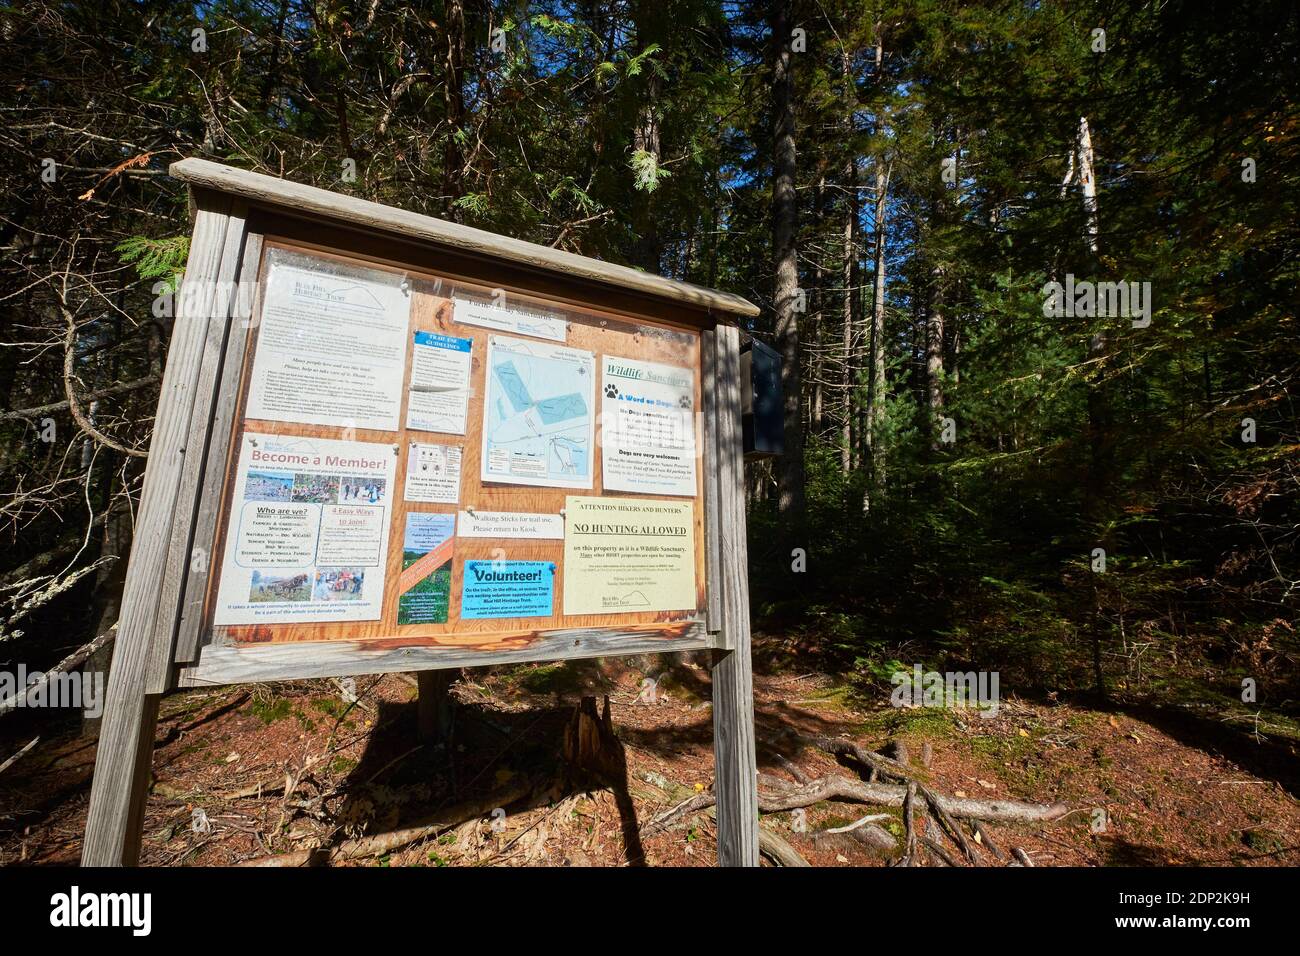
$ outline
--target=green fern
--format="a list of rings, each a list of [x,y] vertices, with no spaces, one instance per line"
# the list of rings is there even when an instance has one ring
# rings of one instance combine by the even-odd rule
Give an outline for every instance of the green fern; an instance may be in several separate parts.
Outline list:
[[[145,281],[161,279],[169,280],[173,292],[178,285],[188,256],[190,241],[189,236],[181,236],[157,239],[141,236],[129,237],[116,245],[115,250],[123,262],[134,266],[139,277]]]
[[[453,204],[458,208],[466,210],[478,216],[486,215],[489,209],[489,203],[487,195],[482,193],[468,193],[455,200]]]
[[[635,188],[648,193],[657,189],[660,184],[661,180],[669,178],[671,174],[660,166],[656,154],[643,150],[636,150],[632,155],[629,165],[635,173]]]

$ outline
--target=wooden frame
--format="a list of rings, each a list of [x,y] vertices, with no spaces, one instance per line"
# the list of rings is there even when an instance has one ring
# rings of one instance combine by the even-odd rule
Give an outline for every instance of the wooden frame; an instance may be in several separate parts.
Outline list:
[[[190,183],[196,212],[184,291],[205,290],[202,296],[182,294],[167,363],[123,601],[92,790],[83,864],[118,865],[135,863],[159,696],[173,686],[438,669],[513,662],[712,649],[720,865],[757,865],[757,811],[740,418],[739,331],[724,316],[752,317],[758,310],[743,299],[320,190],[195,159],[174,164],[171,175]],[[211,639],[208,578],[217,558],[228,473],[243,420],[241,394],[259,302],[219,296],[217,290],[260,276],[265,250],[282,245],[301,247],[531,296],[623,322],[647,322],[698,328],[703,457],[697,547],[704,572],[698,612],[667,621],[539,628],[502,642],[500,632],[440,643],[435,634],[383,641],[345,640],[253,644]]]

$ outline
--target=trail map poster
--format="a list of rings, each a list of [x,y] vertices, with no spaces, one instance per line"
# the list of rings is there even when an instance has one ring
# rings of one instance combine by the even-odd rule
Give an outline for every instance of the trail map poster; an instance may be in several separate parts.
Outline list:
[[[593,403],[595,360],[593,352],[494,335],[489,340],[486,391],[483,414],[482,481],[580,489],[593,488],[594,410]]]
[[[693,609],[696,605],[693,503],[624,498],[569,497],[565,509],[563,605],[565,615]]]
[[[392,445],[248,433],[241,444],[214,620],[217,625],[378,620],[381,616],[396,456]]]
[[[400,285],[400,277],[376,270],[332,267],[325,261],[280,252],[270,262],[246,408],[248,418],[344,427],[393,430],[398,426],[407,342],[410,302]]]

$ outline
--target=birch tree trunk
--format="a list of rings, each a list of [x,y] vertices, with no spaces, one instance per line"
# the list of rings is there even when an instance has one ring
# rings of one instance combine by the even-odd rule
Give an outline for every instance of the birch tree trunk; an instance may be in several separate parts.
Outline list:
[[[874,197],[873,226],[874,230],[872,315],[869,334],[870,366],[865,422],[863,427],[864,451],[870,462],[872,479],[871,486],[878,490],[884,486],[885,474],[883,451],[880,447],[879,438],[886,396],[885,309],[887,220],[890,169],[881,150],[874,163]],[[874,74],[878,92],[882,89],[883,51],[882,23],[875,24]],[[882,132],[886,124],[879,115],[876,120],[877,132]],[[864,506],[869,508],[869,500],[864,500]]]
[[[932,433],[931,447],[937,449],[939,444],[940,420],[943,408],[944,340],[945,329],[944,302],[944,266],[940,263],[932,267],[925,331],[927,405]]]
[[[843,236],[843,278],[844,292],[842,316],[843,321],[842,342],[843,355],[842,384],[844,395],[844,412],[841,441],[841,464],[843,473],[847,475],[855,463],[853,454],[857,411],[856,392],[858,359],[855,351],[854,334],[859,322],[857,304],[858,264],[857,260],[859,204],[857,190],[858,181],[856,156],[850,155],[846,168],[846,217]]]
[[[810,356],[811,386],[811,405],[809,420],[812,433],[818,435],[822,433],[825,417],[824,407],[825,397],[825,357],[822,344],[826,338],[826,284],[823,257],[817,254],[814,258],[813,287],[810,291],[810,299],[816,302],[812,315],[808,338],[811,342]],[[814,194],[813,214],[816,221],[820,222],[823,216],[825,196],[825,175],[819,175]]]
[[[1086,491],[1085,514],[1094,528],[1105,528],[1107,524],[1107,498],[1113,472],[1111,445],[1113,414],[1106,379],[1105,359],[1109,343],[1104,324],[1109,318],[1101,318],[1090,339],[1087,354],[1090,370],[1087,404],[1090,461]],[[1080,116],[1076,141],[1077,175],[1080,186],[1085,222],[1085,239],[1095,267],[1099,251],[1099,213],[1094,166],[1094,156],[1087,116]],[[1095,693],[1104,698],[1107,692],[1102,664],[1103,630],[1100,589],[1094,576],[1093,583],[1093,611],[1088,628],[1092,647]],[[1103,534],[1098,544],[1106,550],[1110,549],[1109,535]]]
[[[801,521],[805,508],[799,330],[797,309],[798,277],[796,236],[797,212],[795,183],[796,165],[796,141],[793,96],[790,0],[773,0],[770,17],[773,58],[772,125],[774,131],[773,170],[773,240],[776,276],[774,294],[777,339],[782,356],[782,380],[784,395],[784,453],[780,460],[778,476],[778,510],[784,516]]]
[[[1090,465],[1087,488],[1086,512],[1095,521],[1100,522],[1112,470],[1110,450],[1110,432],[1113,422],[1104,368],[1109,343],[1105,324],[1108,318],[1102,318],[1095,327],[1089,341],[1087,355],[1090,371],[1088,401]],[[1095,267],[1099,250],[1099,211],[1094,166],[1095,161],[1087,116],[1080,116],[1076,143],[1077,175],[1080,186],[1085,223],[1085,240]]]
[[[1089,249],[1095,256],[1098,252],[1099,215],[1094,167],[1094,158],[1089,125],[1086,116],[1080,116],[1076,149],[1078,160],[1078,177],[1081,189],[1086,226],[1087,241]]]

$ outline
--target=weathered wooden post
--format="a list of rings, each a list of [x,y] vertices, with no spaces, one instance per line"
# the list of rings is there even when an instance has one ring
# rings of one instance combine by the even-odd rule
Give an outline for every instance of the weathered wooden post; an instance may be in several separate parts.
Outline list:
[[[168,681],[155,679],[161,669],[169,679],[171,646],[155,640],[158,629],[174,629],[178,607],[161,603],[164,583],[178,574],[168,559],[180,538],[182,569],[192,540],[196,469],[201,467],[216,396],[217,375],[233,302],[217,298],[220,284],[238,281],[246,244],[245,203],[209,190],[193,191],[195,215],[183,295],[179,296],[123,595],[99,738],[83,855],[84,865],[130,865],[137,861],[159,698]]]
[[[756,745],[753,709],[744,477],[741,437],[741,378],[739,360],[739,334],[736,327],[721,325],[714,330],[715,356],[718,508],[718,522],[722,641],[713,651],[712,669],[719,866],[758,866],[758,818]]]
[[[86,865],[137,863],[159,696],[174,687],[416,671],[421,735],[445,733],[445,685],[458,667],[710,649],[712,658],[720,865],[757,865],[757,805],[742,454],[739,331],[733,322],[759,311],[741,298],[322,190],[199,160],[184,160],[170,172],[190,185],[197,214],[153,435],[107,695],[83,854]]]

